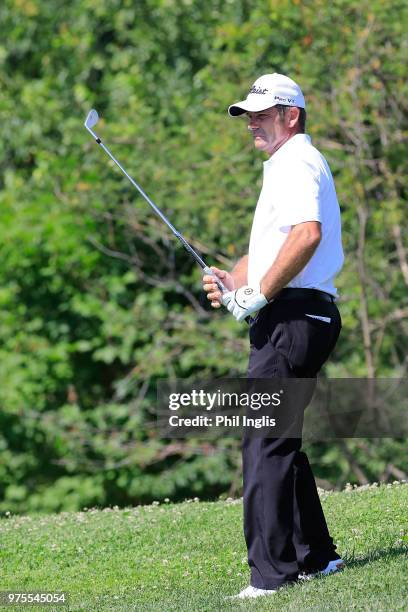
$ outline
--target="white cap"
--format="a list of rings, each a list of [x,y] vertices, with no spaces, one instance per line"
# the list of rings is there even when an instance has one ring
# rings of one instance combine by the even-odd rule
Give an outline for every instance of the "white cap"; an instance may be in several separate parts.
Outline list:
[[[264,75],[258,78],[254,83],[250,90],[246,99],[229,106],[228,111],[229,115],[233,117],[238,116],[248,111],[253,112],[261,111],[279,104],[298,107],[305,108],[305,100],[302,92],[299,86],[291,79],[284,75],[274,73]]]

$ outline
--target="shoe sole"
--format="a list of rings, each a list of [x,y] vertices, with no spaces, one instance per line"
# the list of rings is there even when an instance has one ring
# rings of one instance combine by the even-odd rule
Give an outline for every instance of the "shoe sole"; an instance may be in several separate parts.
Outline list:
[[[307,581],[320,576],[326,576],[340,571],[344,569],[346,564],[342,561],[341,561],[329,570],[322,570],[318,572],[310,574],[299,574],[298,577],[299,580],[303,580]]]

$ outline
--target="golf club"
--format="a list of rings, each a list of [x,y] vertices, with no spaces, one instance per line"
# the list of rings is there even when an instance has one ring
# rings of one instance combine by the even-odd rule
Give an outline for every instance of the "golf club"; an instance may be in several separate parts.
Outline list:
[[[96,141],[108,155],[137,190],[162,220],[181,243],[188,252],[200,266],[204,272],[214,277],[217,285],[223,294],[228,290],[221,281],[192,247],[177,229],[173,225],[134,179],[130,176],[119,162],[92,129],[98,123],[99,116],[96,110],[92,108],[88,114],[84,124],[85,127]]]

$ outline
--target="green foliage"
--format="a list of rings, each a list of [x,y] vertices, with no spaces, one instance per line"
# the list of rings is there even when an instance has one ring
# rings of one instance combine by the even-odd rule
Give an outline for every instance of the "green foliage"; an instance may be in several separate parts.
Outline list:
[[[243,122],[228,120],[225,111],[229,103],[242,97],[257,74],[278,71],[289,74],[302,84],[308,103],[308,132],[331,163],[342,208],[346,266],[339,278],[344,331],[325,376],[404,376],[406,365],[408,274],[404,225],[406,159],[404,146],[407,87],[405,73],[407,9],[404,2],[338,0],[334,2],[250,1],[75,0],[57,5],[50,0],[3,0],[0,11],[0,116],[0,361],[0,510],[75,509],[89,504],[138,503],[156,498],[182,499],[192,491],[209,498],[239,487],[239,451],[232,441],[218,441],[212,445],[191,439],[182,444],[161,440],[151,423],[157,380],[164,378],[244,376],[247,357],[246,331],[224,313],[210,313],[199,289],[200,272],[90,138],[81,125],[89,108],[95,106],[103,118],[97,129],[129,171],[208,261],[228,268],[247,248],[251,220],[261,177],[261,159],[254,153]],[[353,440],[346,444],[318,445],[311,450],[319,479],[340,486],[348,480],[395,478],[408,470],[401,441],[380,445],[367,441],[365,451]]]

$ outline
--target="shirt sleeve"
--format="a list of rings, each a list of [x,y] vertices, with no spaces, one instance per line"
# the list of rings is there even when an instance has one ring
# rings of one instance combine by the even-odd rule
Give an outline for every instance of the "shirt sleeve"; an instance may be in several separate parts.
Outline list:
[[[289,167],[287,171],[282,173],[281,183],[277,199],[278,226],[281,231],[288,232],[292,226],[305,222],[312,221],[322,222],[321,214],[320,191],[320,186],[319,175],[314,168],[299,160],[299,161]]]

